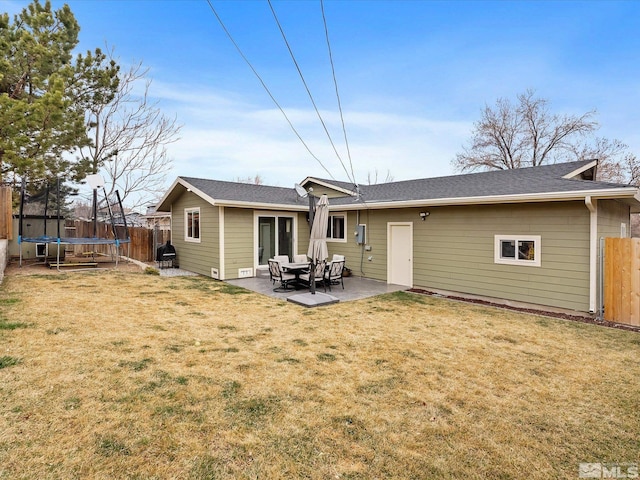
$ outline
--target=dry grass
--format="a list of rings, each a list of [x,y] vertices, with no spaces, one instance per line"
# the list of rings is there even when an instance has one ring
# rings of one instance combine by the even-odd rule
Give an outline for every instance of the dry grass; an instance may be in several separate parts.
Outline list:
[[[579,462],[637,462],[640,458],[639,360],[640,334],[521,314],[404,293],[309,310],[200,277],[170,278],[123,272],[88,272],[75,274],[7,277],[0,290],[0,479],[62,479],[367,478],[576,478]]]

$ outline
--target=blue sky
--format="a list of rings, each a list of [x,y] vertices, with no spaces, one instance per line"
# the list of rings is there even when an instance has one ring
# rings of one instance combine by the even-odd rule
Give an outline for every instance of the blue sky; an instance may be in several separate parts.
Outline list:
[[[595,109],[601,128],[598,135],[623,141],[640,155],[640,2],[582,1],[349,1],[325,0],[324,6],[356,182],[363,183],[377,171],[382,179],[388,171],[396,180],[453,174],[450,162],[467,139],[485,104],[494,104],[498,97],[514,98],[529,88],[550,101],[553,111],[577,115]],[[183,127],[180,140],[169,148],[174,164],[170,182],[178,175],[231,180],[260,175],[266,184],[287,187],[309,176],[330,176],[303,146],[221,28],[206,0],[67,0],[81,27],[80,50],[111,46],[123,65],[140,61],[150,69],[151,92],[167,116],[176,115]],[[327,138],[286,48],[266,0],[211,1],[222,21],[312,150],[336,180],[348,179]],[[341,157],[350,171],[340,122],[325,37],[319,0],[275,0],[271,2]],[[0,10],[15,14],[30,2],[0,0]],[[54,9],[65,3],[54,0]]]

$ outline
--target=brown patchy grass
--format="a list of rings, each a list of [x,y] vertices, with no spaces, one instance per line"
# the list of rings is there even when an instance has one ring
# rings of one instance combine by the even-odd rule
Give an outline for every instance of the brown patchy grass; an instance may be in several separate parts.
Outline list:
[[[576,478],[579,462],[637,462],[640,458],[639,360],[640,334],[459,303],[404,292],[310,310],[200,277],[171,278],[112,271],[56,275],[8,276],[0,289],[0,324],[18,325],[0,330],[0,402],[0,478],[20,479],[127,478],[147,479],[290,478],[526,478],[531,479]]]

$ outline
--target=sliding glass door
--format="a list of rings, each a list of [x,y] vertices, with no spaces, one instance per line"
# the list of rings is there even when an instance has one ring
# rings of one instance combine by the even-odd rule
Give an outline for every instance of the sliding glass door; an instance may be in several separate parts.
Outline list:
[[[272,258],[276,255],[286,255],[292,258],[293,248],[293,242],[294,220],[292,216],[258,216],[258,265],[267,265],[268,259]]]

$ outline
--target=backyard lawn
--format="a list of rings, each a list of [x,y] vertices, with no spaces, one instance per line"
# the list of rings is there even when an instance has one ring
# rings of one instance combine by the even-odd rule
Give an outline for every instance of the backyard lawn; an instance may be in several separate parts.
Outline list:
[[[252,479],[256,478],[363,479],[525,479],[578,478],[579,463],[608,462],[626,464],[640,462],[640,333],[518,313],[403,292],[309,310],[202,277],[169,277],[110,271],[6,277],[0,289],[0,479]]]

